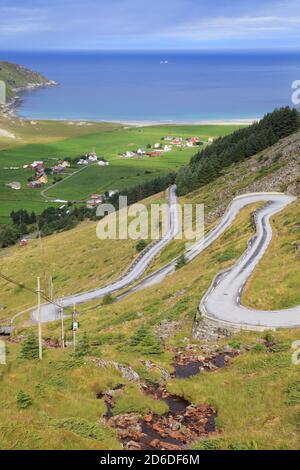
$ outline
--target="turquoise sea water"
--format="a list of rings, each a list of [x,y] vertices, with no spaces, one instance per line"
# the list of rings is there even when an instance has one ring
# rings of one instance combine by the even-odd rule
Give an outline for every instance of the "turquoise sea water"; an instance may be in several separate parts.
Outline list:
[[[22,104],[18,111],[21,116],[36,119],[57,119],[145,121],[189,121],[257,118],[278,106],[291,105],[291,85],[294,80],[300,79],[300,52],[204,52],[106,53],[23,53],[1,52],[0,56],[2,60],[10,60],[24,65],[41,72],[49,78],[58,82],[59,86],[22,94]]]

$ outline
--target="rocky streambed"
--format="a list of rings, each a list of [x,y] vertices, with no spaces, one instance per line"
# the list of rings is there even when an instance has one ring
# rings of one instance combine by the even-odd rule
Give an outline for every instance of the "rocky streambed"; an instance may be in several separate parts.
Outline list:
[[[196,440],[215,432],[215,419],[216,413],[214,409],[206,404],[198,405],[194,405],[182,398],[175,395],[169,394],[164,387],[151,384],[142,386],[144,393],[151,395],[153,398],[165,401],[168,405],[169,411],[162,415],[149,413],[142,418],[138,414],[131,413],[114,416],[108,411],[106,415],[106,424],[115,429],[126,450],[149,450],[153,449],[164,450],[178,450],[186,448],[189,444]]]
[[[108,410],[102,420],[108,426],[115,429],[118,437],[123,444],[124,448],[128,450],[175,450],[186,449],[194,442],[202,438],[216,434],[215,418],[217,413],[215,409],[207,404],[196,405],[185,399],[168,392],[163,379],[161,384],[146,383],[140,385],[142,391],[153,398],[164,401],[168,406],[168,411],[161,415],[150,412],[142,417],[136,413],[126,413],[114,416],[113,412],[115,391],[122,389],[125,385],[120,384],[113,390],[97,396],[104,399]],[[230,360],[238,354],[236,350],[228,349],[223,351],[216,351],[204,356],[193,350],[176,351],[174,358],[174,372],[169,379],[175,378],[184,379],[204,371],[213,371],[227,365]],[[149,362],[149,366],[153,367],[153,363]]]

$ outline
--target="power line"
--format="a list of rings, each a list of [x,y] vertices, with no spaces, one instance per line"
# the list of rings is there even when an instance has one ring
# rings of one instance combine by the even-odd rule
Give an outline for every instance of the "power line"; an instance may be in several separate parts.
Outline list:
[[[0,272],[0,277],[6,281],[15,285],[22,289],[23,289],[34,294],[36,294],[36,290],[26,286],[24,283],[21,283],[7,276]],[[41,293],[41,297],[49,303],[50,303],[60,308],[61,307],[60,304],[59,304],[53,300],[50,299],[47,295],[42,292]]]

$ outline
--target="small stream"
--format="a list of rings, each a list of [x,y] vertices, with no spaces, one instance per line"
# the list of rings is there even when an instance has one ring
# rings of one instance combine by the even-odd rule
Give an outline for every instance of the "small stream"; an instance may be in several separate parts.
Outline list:
[[[215,418],[217,412],[208,404],[195,405],[182,397],[169,393],[163,385],[148,383],[141,386],[144,393],[155,399],[164,401],[168,406],[168,412],[162,415],[158,415],[150,412],[141,419],[136,413],[127,413],[113,417],[114,398],[105,394],[97,398],[104,398],[107,410],[105,417],[106,423],[117,431],[117,435],[127,450],[176,450],[187,449],[193,442],[216,432]],[[211,371],[225,367],[228,363],[229,359],[236,356],[237,352],[222,352],[199,360],[197,356],[182,354],[175,358],[173,378],[184,379],[195,375],[203,371]],[[121,389],[125,385],[118,385],[115,390]]]
[[[173,365],[174,369],[174,373],[173,377],[176,378],[185,379],[204,371],[211,371],[217,369],[222,368],[226,366],[229,358],[235,357],[238,354],[233,352],[226,353],[222,352],[206,360],[195,360],[191,359],[186,361],[180,362],[174,362]]]

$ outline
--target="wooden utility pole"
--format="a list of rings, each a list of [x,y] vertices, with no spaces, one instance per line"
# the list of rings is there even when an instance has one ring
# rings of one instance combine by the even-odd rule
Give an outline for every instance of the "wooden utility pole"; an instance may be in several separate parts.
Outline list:
[[[62,344],[62,348],[66,347],[65,346],[65,341],[64,324],[64,312],[63,307],[61,302],[60,306],[61,320],[61,334]]]
[[[43,352],[42,351],[42,334],[41,315],[41,296],[40,281],[40,277],[37,277],[37,286],[38,306],[38,333],[39,353],[39,359],[42,360],[42,356]]]
[[[53,280],[52,276],[50,276],[49,283],[49,298],[52,302],[54,296],[53,287]]]

